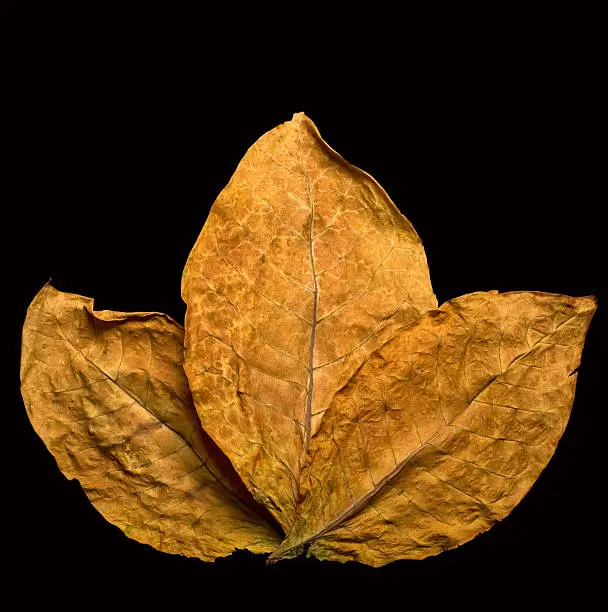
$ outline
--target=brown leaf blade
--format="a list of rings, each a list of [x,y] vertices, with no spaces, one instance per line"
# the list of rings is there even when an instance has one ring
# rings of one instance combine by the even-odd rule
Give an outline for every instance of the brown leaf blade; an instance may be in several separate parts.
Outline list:
[[[280,539],[273,527],[256,513],[255,504],[226,459],[202,430],[193,406],[183,367],[183,329],[165,314],[94,311],[92,299],[60,292],[46,284],[30,305],[24,326],[21,367],[22,394],[31,423],[68,478],[78,478],[91,502],[106,519],[121,528],[128,536],[163,551],[212,560],[242,548],[261,553],[273,551]]]
[[[421,559],[466,542],[504,518],[523,497],[549,461],[566,426],[573,401],[578,367],[587,329],[596,307],[595,298],[524,292],[500,294],[491,292],[465,295],[428,312],[372,355],[334,398],[318,433],[311,443],[308,462],[302,473],[302,500],[293,529],[270,559],[292,556],[306,547],[318,558],[342,561],[354,560],[377,567],[398,559]]]
[[[267,505],[285,530],[291,527],[297,501],[300,469],[311,437],[316,432],[333,394],[344,384],[368,354],[437,303],[431,287],[425,253],[415,231],[372,177],[348,163],[323,141],[315,125],[301,112],[292,119],[267,133],[250,148],[215,203],[185,266],[181,293],[187,305],[185,368],[203,426],[221,447],[256,498]]]

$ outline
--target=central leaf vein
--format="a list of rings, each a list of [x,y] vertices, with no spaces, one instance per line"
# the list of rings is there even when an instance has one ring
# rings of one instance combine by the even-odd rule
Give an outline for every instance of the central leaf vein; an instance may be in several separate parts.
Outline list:
[[[302,155],[301,136],[301,124],[300,122],[298,133],[298,152],[300,165],[301,165],[306,187],[307,196],[310,208],[310,214],[308,232],[308,240],[310,264],[313,281],[313,304],[311,322],[311,331],[309,348],[308,367],[308,377],[306,407],[304,423],[305,423],[304,440],[301,456],[301,462],[305,458],[309,446],[311,434],[312,407],[314,383],[314,373],[313,366],[317,319],[318,297],[318,285],[315,267],[313,239],[313,226],[314,222],[315,206],[311,191],[310,183]]]

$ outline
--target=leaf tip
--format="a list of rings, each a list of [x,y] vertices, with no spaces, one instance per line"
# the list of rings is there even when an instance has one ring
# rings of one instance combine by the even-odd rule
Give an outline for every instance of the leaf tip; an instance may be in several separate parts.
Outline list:
[[[28,306],[27,311],[30,312],[36,309],[36,308],[41,302],[49,290],[54,291],[55,290],[51,283],[52,279],[49,279],[36,293]]]
[[[598,305],[598,301],[597,296],[589,295],[578,298],[575,298],[576,305],[580,312],[593,312],[597,309]]]

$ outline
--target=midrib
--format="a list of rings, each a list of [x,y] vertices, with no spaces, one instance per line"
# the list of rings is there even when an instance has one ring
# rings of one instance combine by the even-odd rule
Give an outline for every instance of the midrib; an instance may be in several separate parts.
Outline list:
[[[307,453],[310,442],[311,434],[312,408],[314,385],[314,371],[313,366],[317,319],[318,293],[318,287],[314,256],[313,243],[313,228],[315,208],[310,186],[308,174],[302,157],[301,136],[301,123],[300,121],[298,132],[298,149],[299,161],[302,168],[310,210],[310,215],[308,236],[309,254],[310,264],[313,281],[313,305],[311,323],[311,330],[308,361],[308,376],[306,406],[304,422],[304,442],[301,455],[301,463],[303,463]]]

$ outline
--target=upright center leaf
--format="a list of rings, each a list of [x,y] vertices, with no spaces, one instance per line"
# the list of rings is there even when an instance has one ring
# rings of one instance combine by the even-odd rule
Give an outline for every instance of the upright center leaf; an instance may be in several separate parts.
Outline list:
[[[299,475],[310,443],[335,392],[342,387],[369,354],[426,311],[437,306],[421,240],[374,178],[348,163],[322,140],[314,124],[301,113],[261,137],[247,152],[230,181],[215,202],[183,272],[182,295],[187,304],[185,369],[203,427],[223,450],[256,498],[266,504],[286,531],[292,527],[299,491]]]

